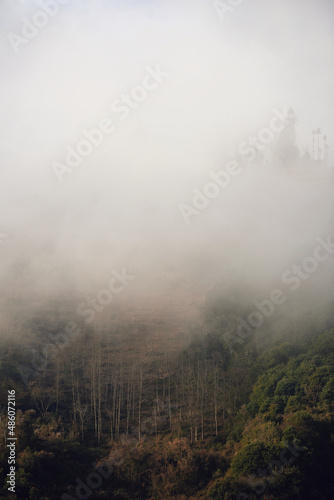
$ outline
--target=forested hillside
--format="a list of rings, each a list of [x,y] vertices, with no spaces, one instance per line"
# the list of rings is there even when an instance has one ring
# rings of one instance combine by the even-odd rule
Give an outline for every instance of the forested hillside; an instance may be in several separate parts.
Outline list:
[[[334,0],[0,0],[1,136],[0,140],[0,500],[334,500],[334,215],[333,96]]]
[[[138,354],[146,336],[134,338],[145,326],[131,332],[131,324],[96,328],[83,327],[72,334],[65,346],[62,334],[69,322],[33,317],[24,325],[26,337],[8,336],[1,346],[1,498],[28,499],[114,498],[119,499],[256,499],[331,499],[334,491],[333,461],[334,443],[334,323],[331,306],[311,310],[284,323],[277,315],[242,341],[236,341],[232,320],[249,309],[246,287],[230,289],[226,296],[217,286],[208,293],[197,325],[188,326],[183,346],[173,350],[153,350],[140,357],[131,351],[131,339],[135,342]],[[7,491],[6,409],[7,391],[16,391],[17,481],[16,495]],[[53,347],[43,351],[46,336],[54,339]],[[27,338],[33,348],[27,351]]]

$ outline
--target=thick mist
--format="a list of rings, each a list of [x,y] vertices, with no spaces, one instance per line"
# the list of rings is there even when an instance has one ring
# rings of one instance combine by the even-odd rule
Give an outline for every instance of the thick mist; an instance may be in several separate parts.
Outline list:
[[[279,162],[274,153],[291,107],[299,121],[295,124],[296,144],[301,154],[312,151],[312,130],[320,127],[330,146],[333,142],[333,52],[333,6],[331,1],[274,1],[224,2],[231,7],[223,14],[222,3],[208,0],[156,1],[90,1],[46,2],[3,0],[0,7],[1,63],[2,72],[1,105],[0,289],[3,299],[55,297],[70,293],[79,297],[107,285],[113,269],[124,269],[153,288],[161,273],[174,274],[180,282],[199,284],[208,290],[219,280],[228,292],[231,283],[245,284],[256,292],[282,287],[282,275],[314,255],[319,239],[334,239],[333,154],[329,148],[328,164],[317,169],[295,158],[294,162]],[[301,280],[301,288],[328,302],[333,295],[334,255],[324,250],[316,268]],[[252,136],[258,140],[260,154],[252,159]]]

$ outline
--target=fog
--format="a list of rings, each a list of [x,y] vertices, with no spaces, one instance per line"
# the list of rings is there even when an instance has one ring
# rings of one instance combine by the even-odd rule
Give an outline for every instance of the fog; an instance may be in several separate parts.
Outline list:
[[[41,28],[23,28],[46,2],[2,0],[0,21],[2,86],[0,96],[2,111],[1,134],[0,231],[1,292],[3,297],[56,296],[70,292],[79,295],[106,285],[112,269],[124,269],[154,285],[158,272],[174,273],[182,282],[205,283],[207,290],[220,280],[227,289],[235,280],[252,288],[269,290],[282,282],[282,275],[314,254],[318,237],[326,240],[333,232],[333,153],[329,148],[328,165],[303,166],[302,161],[280,163],[273,154],[280,134],[274,130],[286,121],[272,118],[293,108],[297,118],[296,139],[299,150],[312,152],[312,130],[319,128],[333,147],[333,45],[333,1],[279,1],[256,0],[232,3],[222,19],[211,0],[143,1],[73,0],[52,8],[53,15],[40,16]],[[331,253],[303,283],[328,302],[333,295],[334,260]],[[261,156],[253,160],[240,154],[240,144],[275,124],[266,162]],[[192,201],[220,171],[234,171],[207,201]],[[72,155],[86,134],[102,124],[112,132],[99,133],[86,156]],[[65,160],[71,150],[71,167]],[[32,37],[24,38],[22,28]]]

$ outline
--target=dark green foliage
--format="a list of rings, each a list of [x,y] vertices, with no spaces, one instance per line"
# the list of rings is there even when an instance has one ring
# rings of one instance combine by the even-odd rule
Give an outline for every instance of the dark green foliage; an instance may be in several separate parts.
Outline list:
[[[231,466],[231,471],[236,477],[244,475],[249,475],[255,473],[259,469],[264,469],[270,462],[278,457],[281,451],[280,447],[276,445],[267,446],[261,442],[256,442],[248,445],[243,448],[232,461]]]

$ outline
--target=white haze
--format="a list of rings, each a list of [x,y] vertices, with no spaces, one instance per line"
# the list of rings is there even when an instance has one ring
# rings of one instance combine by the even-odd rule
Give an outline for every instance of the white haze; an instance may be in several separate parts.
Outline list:
[[[152,279],[160,270],[181,271],[195,269],[211,284],[215,278],[245,280],[256,285],[277,284],[283,272],[312,254],[317,237],[327,237],[333,230],[333,181],[295,178],[269,167],[265,171],[252,164],[231,182],[205,210],[185,224],[178,208],[180,203],[191,203],[193,188],[201,189],[210,180],[209,172],[224,169],[240,141],[268,125],[274,108],[293,107],[299,119],[297,138],[299,146],[311,148],[311,130],[320,126],[333,146],[333,24],[334,5],[332,1],[246,0],[221,22],[210,0],[148,1],[71,1],[26,45],[21,45],[16,55],[7,38],[7,32],[20,33],[23,15],[29,18],[40,8],[34,1],[1,0],[0,11],[2,87],[0,97],[2,110],[1,133],[0,233],[9,234],[0,246],[2,290],[13,280],[26,293],[60,294],[68,289],[80,292],[107,282],[111,268],[137,268]],[[113,116],[110,108],[111,102],[141,83],[147,68],[158,66],[170,75],[122,122],[115,116],[116,130],[60,184],[51,168],[54,161],[64,162],[66,146],[75,146],[82,137],[81,130],[95,128],[102,118]],[[323,276],[323,293],[332,294],[333,262],[329,260],[319,267],[318,276]]]

